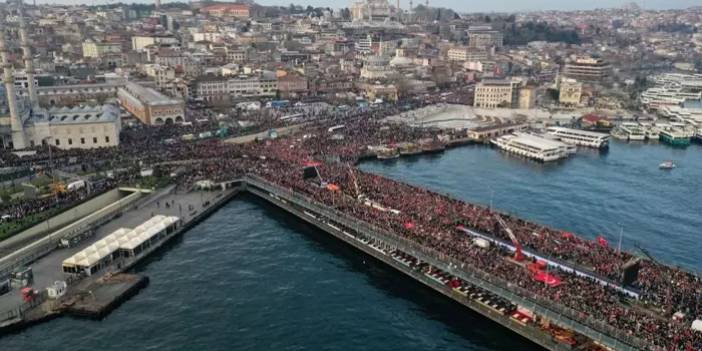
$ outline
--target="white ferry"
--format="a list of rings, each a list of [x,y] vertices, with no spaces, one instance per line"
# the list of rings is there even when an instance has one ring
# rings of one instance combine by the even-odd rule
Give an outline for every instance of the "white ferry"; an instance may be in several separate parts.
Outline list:
[[[622,123],[619,128],[623,131],[626,136],[627,134],[627,141],[643,141],[646,139],[646,135],[643,129],[638,123],[628,122],[626,123]]]
[[[547,133],[551,134],[563,142],[580,146],[603,149],[609,147],[609,135],[601,133],[560,127],[547,127]]]
[[[576,147],[562,142],[545,138],[535,135],[524,133],[516,133],[499,137],[491,140],[492,144],[507,152],[543,162],[555,161],[567,157],[576,151]]]

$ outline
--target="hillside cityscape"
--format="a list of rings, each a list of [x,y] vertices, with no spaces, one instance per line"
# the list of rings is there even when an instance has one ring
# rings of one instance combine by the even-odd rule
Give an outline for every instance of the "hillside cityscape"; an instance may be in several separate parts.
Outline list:
[[[251,1],[225,2],[206,1],[64,5],[8,0],[0,5],[0,202],[0,343],[3,350],[28,349],[29,335],[62,334],[62,345],[100,345],[98,341],[68,332],[110,323],[160,290],[163,265],[183,250],[194,255],[183,285],[194,286],[208,266],[219,266],[222,282],[207,282],[213,290],[212,307],[233,300],[255,299],[256,291],[224,293],[261,280],[272,283],[265,301],[246,305],[265,312],[284,304],[310,334],[293,332],[295,322],[269,326],[270,335],[246,334],[262,321],[231,322],[236,328],[200,342],[195,328],[183,327],[177,336],[190,342],[123,344],[138,334],[113,341],[107,349],[194,348],[211,349],[391,349],[402,349],[702,350],[702,280],[694,258],[698,251],[700,155],[702,140],[702,6],[655,11],[636,1],[606,9],[475,13],[434,6],[430,1],[356,0],[318,8],[303,3],[272,7]],[[323,249],[305,253],[325,262],[340,257],[368,269],[368,280],[380,273],[420,298],[358,280],[346,290],[385,296],[353,302],[381,312],[396,299],[423,306],[450,304],[451,314],[468,315],[473,326],[441,318],[435,336],[447,329],[488,328],[494,337],[471,335],[409,346],[365,332],[370,343],[361,346],[343,338],[312,342],[313,333],[335,324],[364,329],[351,310],[322,301],[320,295],[340,293],[344,286],[319,285],[320,306],[339,315],[331,323],[313,320],[317,312],[300,312],[286,285],[324,284],[286,272],[274,280],[263,276],[265,268],[284,273],[284,262],[252,266],[249,273],[222,265],[234,256],[254,262],[265,254],[238,251],[226,244],[263,233],[264,225],[235,233],[227,240],[206,239],[206,246],[227,251],[200,258],[190,239],[210,226],[233,227],[255,222],[264,215],[295,223],[277,230],[303,234],[282,253],[309,239]],[[179,317],[164,315],[163,300],[150,299],[151,317],[176,324]],[[217,330],[218,319],[185,311],[183,317]],[[336,266],[317,272],[338,279],[353,270]],[[102,319],[84,324],[52,319],[61,315]],[[191,299],[177,294],[165,299],[180,306],[194,306]],[[263,215],[251,209],[235,211],[240,202],[266,209]],[[379,329],[403,319],[378,319]],[[417,326],[435,317],[415,314]],[[409,313],[414,307],[397,308],[395,313]],[[450,159],[450,172],[441,168]]]

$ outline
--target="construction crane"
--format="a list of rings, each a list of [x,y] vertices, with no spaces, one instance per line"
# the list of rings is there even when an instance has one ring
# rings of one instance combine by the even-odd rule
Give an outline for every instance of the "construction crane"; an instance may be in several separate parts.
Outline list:
[[[522,252],[522,247],[521,245],[512,231],[507,225],[505,221],[501,217],[499,214],[495,214],[495,217],[500,225],[507,233],[512,243],[515,247],[515,251],[514,260],[520,262],[524,260],[524,256]]]

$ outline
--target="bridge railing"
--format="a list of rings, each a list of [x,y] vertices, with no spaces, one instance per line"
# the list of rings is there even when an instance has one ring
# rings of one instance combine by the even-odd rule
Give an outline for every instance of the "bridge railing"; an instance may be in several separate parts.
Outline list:
[[[556,303],[505,280],[494,276],[480,269],[473,267],[467,267],[466,264],[433,249],[424,246],[366,222],[349,216],[306,196],[288,189],[277,186],[258,176],[249,175],[244,179],[249,185],[253,185],[271,193],[284,197],[301,205],[357,232],[377,236],[380,240],[395,246],[413,255],[422,254],[426,261],[476,285],[532,310],[541,315],[556,322],[561,325],[566,326],[592,339],[619,350],[637,350],[647,348],[647,343],[643,340],[584,313]]]

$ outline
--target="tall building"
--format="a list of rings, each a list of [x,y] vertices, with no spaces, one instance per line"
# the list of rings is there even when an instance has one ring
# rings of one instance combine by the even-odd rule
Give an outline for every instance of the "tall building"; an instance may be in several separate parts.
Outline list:
[[[484,61],[488,59],[488,52],[485,50],[480,48],[462,47],[448,49],[447,56],[450,61],[475,62]]]
[[[238,98],[259,96],[264,97],[273,97],[277,95],[278,83],[277,78],[274,72],[261,72],[253,75],[240,75],[232,77],[227,77],[210,75],[199,77],[194,83],[194,92],[196,97],[201,98],[206,102],[210,104],[227,104]]]
[[[519,106],[519,90],[518,88],[519,82],[511,80],[485,80],[476,85],[474,96],[474,106],[480,108],[514,108]]]
[[[503,33],[497,30],[493,30],[491,26],[470,26],[467,32],[469,39],[469,46],[473,48],[490,48],[494,47],[499,48],[503,46],[503,42],[504,38]]]
[[[86,39],[82,44],[82,52],[84,58],[101,58],[113,54],[120,54],[122,51],[122,47],[121,43],[97,42],[91,39]]]
[[[611,66],[606,62],[603,59],[590,57],[580,57],[565,64],[563,71],[563,76],[585,82],[600,82],[606,79],[611,73]]]
[[[351,7],[351,14],[354,21],[382,22],[391,18],[392,14],[391,8],[387,0],[361,0],[353,3]]]

